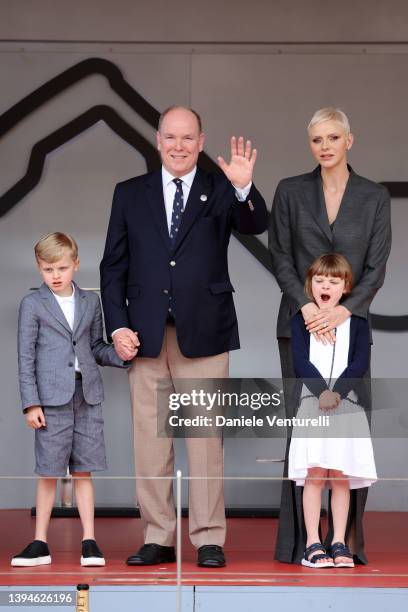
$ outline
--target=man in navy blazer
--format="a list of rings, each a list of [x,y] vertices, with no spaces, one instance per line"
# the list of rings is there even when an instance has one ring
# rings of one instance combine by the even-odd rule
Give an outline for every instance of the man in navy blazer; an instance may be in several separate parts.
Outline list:
[[[107,330],[121,359],[130,359],[138,348],[138,355],[129,371],[134,429],[136,476],[173,477],[173,447],[171,439],[157,437],[157,381],[168,380],[168,393],[177,390],[177,378],[224,378],[228,376],[229,351],[239,348],[238,326],[232,295],[234,290],[229,277],[227,251],[232,229],[247,234],[260,234],[267,228],[267,212],[265,202],[251,181],[257,152],[247,140],[231,138],[231,162],[218,158],[221,174],[209,174],[197,168],[197,160],[204,143],[200,116],[194,111],[184,107],[170,107],[161,115],[156,143],[162,159],[162,169],[116,185],[104,256],[101,265],[101,290]],[[189,528],[191,541],[198,550],[198,565],[206,567],[224,566],[225,515],[223,491],[223,457],[222,442],[219,436],[210,438],[186,438],[189,473],[194,479],[189,482]],[[172,493],[172,480],[137,480],[138,500],[145,529],[145,545],[126,562],[131,565],[146,565],[175,561],[173,542],[176,521]]]

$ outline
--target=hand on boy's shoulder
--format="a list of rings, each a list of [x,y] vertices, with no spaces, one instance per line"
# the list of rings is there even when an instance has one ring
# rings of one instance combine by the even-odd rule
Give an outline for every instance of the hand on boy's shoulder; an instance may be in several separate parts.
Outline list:
[[[30,406],[25,410],[26,416],[26,421],[28,426],[35,429],[38,429],[42,427],[46,427],[45,417],[41,406]]]

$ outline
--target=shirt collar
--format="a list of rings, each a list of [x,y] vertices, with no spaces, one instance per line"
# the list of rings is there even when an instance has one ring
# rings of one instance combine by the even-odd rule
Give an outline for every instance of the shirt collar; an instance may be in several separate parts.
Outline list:
[[[51,290],[52,293],[58,301],[59,300],[66,302],[74,302],[75,300],[75,286],[72,282],[72,288],[73,292],[72,292],[71,296],[60,296]]]
[[[197,166],[196,165],[189,173],[183,176],[179,177],[190,189],[197,170]],[[162,166],[162,176],[163,184],[166,188],[176,177],[175,177]]]

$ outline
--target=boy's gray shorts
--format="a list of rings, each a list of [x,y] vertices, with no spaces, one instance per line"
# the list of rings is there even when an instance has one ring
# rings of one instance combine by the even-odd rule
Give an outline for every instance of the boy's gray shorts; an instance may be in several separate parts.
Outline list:
[[[35,429],[35,457],[36,461],[35,472],[41,476],[60,477],[65,476],[68,465],[71,473],[78,472],[88,472],[104,470],[107,468],[103,430],[103,419],[102,408],[100,404],[94,405],[87,404],[83,395],[81,379],[76,379],[75,392],[69,404],[58,406],[43,406],[46,424],[46,428]]]

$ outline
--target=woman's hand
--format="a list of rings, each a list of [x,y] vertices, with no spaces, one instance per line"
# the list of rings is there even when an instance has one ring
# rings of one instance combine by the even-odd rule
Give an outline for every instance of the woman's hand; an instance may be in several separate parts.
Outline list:
[[[312,324],[321,313],[322,312],[317,305],[313,302],[309,302],[301,308],[301,310],[306,326],[309,331],[308,325]],[[320,335],[316,332],[310,332],[314,334],[315,339],[323,344],[335,344],[335,335],[333,331],[326,331]]]
[[[306,327],[310,333],[314,333],[321,337],[322,335],[326,336],[328,332],[332,332],[337,327],[351,316],[351,312],[345,307],[341,305],[338,305],[330,309],[319,309],[317,314],[306,322]]]
[[[320,311],[319,307],[314,302],[310,302],[306,304],[301,308],[302,315],[304,319],[306,325],[310,322],[314,320],[319,313]]]

